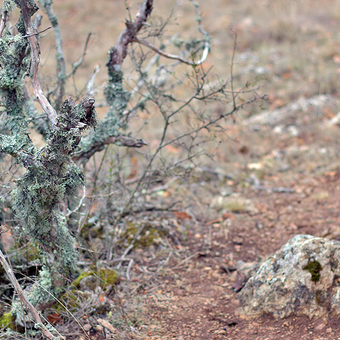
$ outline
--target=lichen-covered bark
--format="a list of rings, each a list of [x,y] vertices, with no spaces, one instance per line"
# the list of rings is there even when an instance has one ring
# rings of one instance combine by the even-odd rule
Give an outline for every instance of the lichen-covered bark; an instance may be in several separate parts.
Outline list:
[[[44,136],[48,137],[46,145],[39,149],[34,146],[28,134],[28,124],[36,113],[33,105],[25,92],[24,85],[24,78],[30,74],[30,65],[31,55],[30,46],[25,36],[26,32],[22,16],[16,25],[20,34],[13,36],[7,26],[0,41],[0,93],[7,117],[0,135],[0,152],[12,155],[20,163],[27,169],[26,173],[17,180],[15,188],[12,193],[13,205],[17,217],[21,224],[22,230],[40,250],[43,262],[43,269],[40,274],[40,282],[31,289],[28,294],[33,304],[38,302],[42,304],[51,299],[52,294],[65,285],[69,272],[74,269],[77,261],[77,253],[74,246],[74,240],[68,230],[65,217],[59,212],[59,204],[69,195],[74,194],[79,186],[83,185],[84,176],[81,170],[72,162],[71,155],[78,146],[83,131],[90,127],[94,127],[96,123],[93,99],[85,98],[76,106],[71,99],[65,101],[57,117],[57,121],[53,129],[48,129],[47,121],[42,120],[42,128]],[[30,8],[29,15],[33,14],[37,8],[31,3],[26,7]]]
[[[85,98],[76,107],[71,100],[66,100],[58,117],[56,129],[52,131],[46,145],[40,149],[35,149],[29,161],[24,164],[27,169],[26,173],[16,181],[16,187],[12,194],[15,211],[22,224],[23,230],[39,248],[42,252],[44,261],[44,270],[50,273],[52,280],[53,287],[63,287],[69,271],[75,268],[77,253],[74,248],[74,240],[68,231],[65,218],[59,211],[59,205],[66,197],[75,193],[77,188],[83,184],[84,177],[82,172],[71,160],[71,155],[79,143],[82,131],[88,127],[94,126],[96,122],[94,112],[94,99]]]
[[[96,152],[102,150],[106,144],[113,143],[120,145],[132,147],[140,147],[147,144],[139,139],[132,142],[131,138],[126,138],[119,131],[123,124],[122,119],[131,94],[123,88],[123,74],[121,70],[121,66],[127,54],[128,45],[132,43],[145,22],[146,22],[152,11],[153,7],[153,0],[146,0],[141,6],[134,22],[126,21],[126,27],[119,37],[117,43],[111,49],[109,53],[108,60],[106,65],[108,69],[108,80],[104,92],[109,108],[105,118],[98,124],[97,128],[82,140],[80,146],[79,151],[76,155],[75,159],[84,162],[88,161],[91,156]],[[127,139],[130,141],[125,143]]]
[[[126,109],[130,95],[123,87],[122,78],[122,72],[116,72],[120,75],[113,78],[111,76],[106,86],[105,93],[106,99],[110,106],[108,111],[104,119],[100,121],[96,129],[91,131],[81,142],[80,147],[80,152],[84,155],[91,156],[93,155],[88,153],[97,146],[96,152],[103,149],[106,143],[105,142],[111,137],[119,136],[120,134],[119,130],[122,126],[121,122],[124,110]]]
[[[152,11],[152,0],[145,0],[134,22],[128,22],[116,45],[111,50],[107,64],[109,79],[105,90],[105,94],[109,109],[105,118],[97,125],[96,130],[90,130],[85,139],[81,137],[85,130],[96,126],[94,99],[86,98],[76,105],[71,98],[60,105],[63,94],[65,71],[61,40],[57,50],[59,88],[57,92],[55,108],[50,105],[42,91],[38,76],[39,54],[39,46],[36,32],[31,23],[31,17],[38,9],[33,0],[4,0],[2,9],[6,16],[16,6],[21,9],[21,15],[16,25],[19,34],[14,35],[5,21],[1,20],[0,43],[0,96],[6,117],[5,123],[0,126],[0,153],[10,154],[17,162],[26,168],[26,172],[15,181],[15,187],[12,192],[13,206],[16,216],[20,222],[21,229],[40,250],[43,263],[39,283],[28,289],[27,294],[32,304],[44,305],[65,285],[71,271],[75,268],[77,261],[77,253],[74,240],[67,227],[66,218],[60,211],[60,205],[67,197],[75,194],[78,188],[84,184],[84,174],[73,161],[87,161],[96,152],[101,150],[107,144],[113,143],[133,147],[140,147],[146,144],[143,140],[135,140],[120,133],[123,114],[131,95],[123,88],[123,75],[121,71],[121,65],[126,55],[127,46],[134,41],[135,36]],[[28,132],[28,125],[33,121],[37,130],[46,139],[46,145],[39,149],[33,145]],[[35,97],[44,109],[44,115],[39,116],[24,84],[26,76],[31,78]],[[52,11],[50,0],[41,0],[55,29],[58,33],[58,24]],[[21,319],[21,306],[15,303],[12,311]]]

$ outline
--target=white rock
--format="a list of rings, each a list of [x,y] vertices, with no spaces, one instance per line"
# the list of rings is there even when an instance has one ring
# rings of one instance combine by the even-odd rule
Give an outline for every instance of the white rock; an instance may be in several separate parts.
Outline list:
[[[254,276],[250,278],[240,293],[240,301],[242,306],[239,311],[240,315],[247,318],[256,317],[264,313],[270,313],[277,318],[288,317],[291,313],[308,315],[310,317],[320,317],[332,311],[340,316],[340,288],[338,280],[340,276],[340,242],[330,240],[309,235],[297,235],[272,256],[267,259],[260,267]]]

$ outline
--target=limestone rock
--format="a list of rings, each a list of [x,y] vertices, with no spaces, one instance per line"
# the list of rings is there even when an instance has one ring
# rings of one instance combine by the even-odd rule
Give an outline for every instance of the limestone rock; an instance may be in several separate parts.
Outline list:
[[[291,313],[308,315],[310,317],[320,317],[332,311],[340,315],[340,242],[330,240],[309,235],[298,235],[293,238],[278,251],[262,263],[256,274],[249,279],[240,293],[240,301],[242,306],[238,313],[242,316],[248,318],[259,316],[264,313],[270,313],[276,318],[288,317]]]

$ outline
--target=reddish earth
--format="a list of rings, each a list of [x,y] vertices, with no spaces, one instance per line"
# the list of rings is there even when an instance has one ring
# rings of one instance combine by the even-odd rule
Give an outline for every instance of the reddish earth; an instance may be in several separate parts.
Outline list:
[[[302,0],[298,1],[256,1],[229,1],[215,0],[211,2],[198,1],[203,9],[203,25],[212,34],[212,52],[207,67],[214,65],[212,72],[228,79],[233,39],[230,29],[238,31],[238,45],[235,56],[235,74],[239,74],[239,83],[244,85],[249,78],[264,78],[265,86],[262,93],[268,93],[268,102],[259,103],[272,113],[275,109],[286,108],[276,123],[242,124],[246,119],[261,112],[257,106],[235,115],[236,125],[231,121],[225,123],[226,136],[222,140],[215,162],[207,162],[201,170],[197,169],[187,181],[176,180],[164,190],[168,195],[150,195],[150,203],[161,202],[168,206],[180,198],[182,202],[175,207],[178,212],[154,212],[132,215],[129,221],[149,220],[167,230],[167,236],[162,238],[162,246],[133,250],[129,257],[135,260],[130,270],[131,282],[123,278],[110,298],[117,306],[117,296],[122,296],[127,309],[126,315],[118,308],[109,313],[88,317],[91,306],[78,311],[77,317],[81,324],[98,326],[100,318],[113,318],[119,311],[127,326],[124,330],[116,325],[117,335],[99,328],[88,335],[92,339],[129,339],[202,340],[219,339],[242,340],[254,339],[331,340],[340,339],[340,319],[332,314],[322,319],[312,319],[294,315],[285,319],[275,320],[270,314],[251,320],[241,319],[236,312],[239,307],[238,294],[231,289],[237,279],[236,264],[240,260],[246,262],[269,256],[296,234],[308,234],[340,240],[340,193],[339,126],[327,124],[339,111],[339,98],[340,51],[338,42],[340,3],[335,1]],[[77,77],[78,87],[82,88],[91,75],[95,65],[101,63],[102,70],[98,77],[98,84],[105,78],[106,53],[124,27],[124,2],[112,1],[100,2],[63,0],[55,3],[55,10],[60,18],[68,62],[73,62],[81,55],[88,31],[96,32],[86,60]],[[244,212],[219,210],[211,205],[212,200],[227,193],[250,200],[253,209]],[[193,33],[191,5],[184,4],[174,15],[180,26],[172,25],[170,30],[181,31],[186,38]],[[66,313],[64,325],[60,325],[60,332],[70,339],[86,339],[75,322]],[[50,33],[42,47],[45,74],[50,74],[54,60],[48,52],[54,37]],[[163,1],[155,2],[155,15],[164,16],[182,1]],[[326,102],[316,100],[316,104],[309,104],[294,111],[291,105],[301,98],[315,98],[322,94],[328,95]],[[140,299],[145,303],[141,309],[134,309],[135,299]],[[119,274],[126,276],[128,263],[124,263]],[[128,322],[134,312],[137,326]],[[155,131],[149,131],[143,138],[148,139]],[[221,106],[213,106],[212,111],[221,110]],[[133,12],[139,5],[133,2]]]

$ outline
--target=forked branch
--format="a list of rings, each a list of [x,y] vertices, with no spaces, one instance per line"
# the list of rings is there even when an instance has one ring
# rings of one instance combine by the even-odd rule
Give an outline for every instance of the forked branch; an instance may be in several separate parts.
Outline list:
[[[136,40],[136,34],[138,33],[145,23],[150,15],[153,8],[153,0],[146,0],[141,6],[137,15],[135,21],[131,22],[132,21],[126,21],[126,27],[119,37],[117,42],[110,52],[109,60],[106,65],[110,68],[116,65],[121,65],[127,54],[127,48],[129,44]]]

